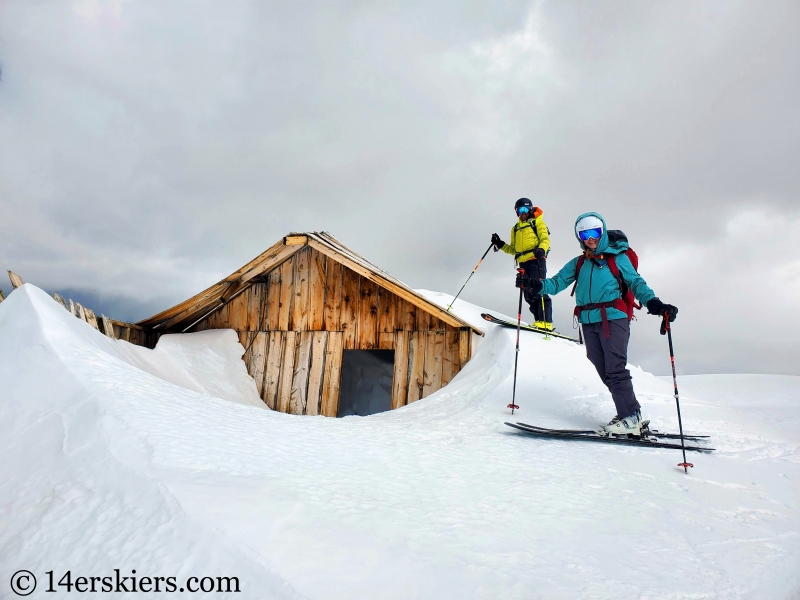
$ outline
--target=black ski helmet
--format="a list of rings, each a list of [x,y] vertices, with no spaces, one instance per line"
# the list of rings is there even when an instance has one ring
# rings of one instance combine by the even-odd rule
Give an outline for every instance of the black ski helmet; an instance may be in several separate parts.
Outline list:
[[[519,198],[515,203],[515,212],[518,212],[518,209],[523,206],[527,206],[529,208],[529,212],[533,210],[533,206],[531,200],[527,198]]]

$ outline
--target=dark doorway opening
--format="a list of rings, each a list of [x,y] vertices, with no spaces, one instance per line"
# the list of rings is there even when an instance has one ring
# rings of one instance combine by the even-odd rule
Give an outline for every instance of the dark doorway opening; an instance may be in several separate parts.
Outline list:
[[[394,350],[343,350],[338,417],[353,415],[365,416],[391,410],[392,385],[394,368]]]

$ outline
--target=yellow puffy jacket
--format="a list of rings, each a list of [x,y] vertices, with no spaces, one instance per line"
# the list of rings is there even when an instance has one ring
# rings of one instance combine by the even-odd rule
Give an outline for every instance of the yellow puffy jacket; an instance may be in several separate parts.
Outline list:
[[[534,258],[533,252],[537,247],[541,248],[547,253],[550,247],[550,241],[547,227],[543,219],[543,212],[539,207],[534,207],[533,216],[526,221],[519,220],[511,230],[510,241],[501,248],[504,252],[515,256],[517,263],[525,262]]]

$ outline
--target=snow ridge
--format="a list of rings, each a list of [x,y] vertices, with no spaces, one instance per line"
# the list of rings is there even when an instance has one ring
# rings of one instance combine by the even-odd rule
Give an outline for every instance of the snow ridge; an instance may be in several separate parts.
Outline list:
[[[243,598],[498,598],[785,597],[800,588],[800,516],[797,483],[800,473],[800,441],[793,425],[799,416],[800,378],[757,377],[769,394],[759,395],[757,382],[747,402],[732,401],[723,381],[689,377],[682,403],[686,430],[711,434],[718,452],[697,458],[689,477],[676,467],[678,452],[531,439],[507,428],[515,333],[480,321],[486,333],[474,357],[448,387],[403,409],[364,418],[299,417],[271,412],[253,401],[252,380],[242,376],[241,347],[233,332],[209,332],[211,337],[169,336],[154,352],[108,338],[70,315],[39,289],[25,284],[0,305],[0,576],[22,569],[104,576],[118,568],[155,576],[238,576]],[[529,333],[522,338],[517,419],[547,426],[591,428],[609,417],[614,407],[579,345]],[[660,430],[677,428],[670,383],[633,368],[634,384],[646,414]],[[473,320],[483,309],[458,300],[454,309],[461,318]]]

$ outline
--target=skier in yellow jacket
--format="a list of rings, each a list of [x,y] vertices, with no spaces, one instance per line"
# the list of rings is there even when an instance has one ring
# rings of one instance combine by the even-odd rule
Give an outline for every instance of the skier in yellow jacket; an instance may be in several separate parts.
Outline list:
[[[506,244],[495,232],[491,239],[496,249],[514,255],[518,266],[524,270],[527,277],[536,280],[546,280],[546,257],[550,248],[549,231],[543,219],[543,211],[526,198],[521,198],[514,204],[518,220],[511,231],[510,243]],[[552,302],[549,295],[533,295],[527,287],[523,290],[525,298],[535,319],[534,326],[552,332]]]

